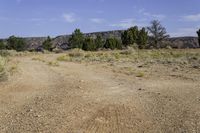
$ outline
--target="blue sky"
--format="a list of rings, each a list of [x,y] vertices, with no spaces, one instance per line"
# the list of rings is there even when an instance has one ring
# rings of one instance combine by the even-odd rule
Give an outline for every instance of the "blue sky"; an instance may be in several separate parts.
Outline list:
[[[196,36],[196,31],[200,26],[200,0],[0,0],[0,38],[4,38],[13,35],[26,37],[31,36],[56,36],[62,34],[70,34],[76,28],[80,28],[84,32],[106,31],[109,30],[125,29],[138,24],[139,27],[148,26],[150,21],[155,19],[160,20],[167,30],[170,36]]]

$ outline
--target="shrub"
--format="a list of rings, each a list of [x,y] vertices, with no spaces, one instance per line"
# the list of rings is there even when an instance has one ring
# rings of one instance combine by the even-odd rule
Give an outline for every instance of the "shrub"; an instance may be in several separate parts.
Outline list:
[[[104,42],[101,36],[98,35],[96,39],[95,40],[96,50],[97,50],[104,47]]]
[[[32,60],[37,61],[46,62],[43,58],[39,57],[33,57]]]
[[[85,38],[82,49],[88,51],[95,51],[96,49],[96,47],[94,39],[90,38]]]
[[[0,50],[5,50],[6,48],[6,46],[4,42],[2,41],[0,41]]]
[[[134,48],[130,47],[127,48],[127,49],[121,52],[120,53],[120,54],[125,55],[131,55],[136,53],[136,50]]]
[[[27,46],[27,45],[23,38],[15,37],[16,36],[13,36],[9,37],[8,41],[7,39],[8,45],[7,46],[9,50],[24,51],[26,50]]]
[[[137,77],[144,77],[145,76],[144,72],[141,71],[137,73],[136,76]]]
[[[106,41],[104,47],[104,48],[113,50],[116,49],[122,49],[122,44],[118,39],[114,38],[110,38],[106,39]]]
[[[52,51],[56,53],[62,53],[64,51],[60,48],[54,48]]]
[[[69,43],[71,48],[78,48],[82,49],[84,40],[84,36],[82,32],[81,33],[80,29],[76,29],[72,34],[72,35],[69,39]]]
[[[59,56],[57,59],[57,61],[70,61],[71,60],[69,56],[67,55],[62,55],[64,56]]]
[[[4,78],[5,74],[5,65],[6,63],[5,58],[4,58],[0,56],[0,80],[2,80]]]
[[[10,56],[11,55],[9,51],[8,53],[8,50],[0,50],[0,56],[6,57],[4,56]]]
[[[50,66],[56,67],[59,66],[58,62],[56,61],[49,61],[47,64]]]
[[[54,45],[50,42],[52,41],[50,37],[48,36],[46,40],[43,42],[42,46],[45,50],[52,51],[52,45]]]
[[[74,49],[70,51],[69,54],[70,57],[84,57],[85,55],[84,51],[80,49]]]

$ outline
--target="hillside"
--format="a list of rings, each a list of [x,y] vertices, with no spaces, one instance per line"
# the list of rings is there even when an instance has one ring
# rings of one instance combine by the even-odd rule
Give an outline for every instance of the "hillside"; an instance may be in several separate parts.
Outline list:
[[[177,48],[181,49],[184,48],[198,48],[200,47],[198,43],[198,38],[196,37],[172,37],[174,38],[170,38],[164,41],[162,45],[163,47],[170,46],[173,48]],[[88,37],[94,37],[94,38],[98,35],[102,36],[103,39],[105,39],[109,37],[115,37],[119,39],[121,39],[121,32],[122,34],[123,30],[116,30],[114,31],[107,31],[101,32],[87,33],[83,34]],[[54,46],[65,50],[68,49],[68,41],[70,37],[70,35],[62,35],[55,37],[53,40],[53,44]],[[26,37],[28,38],[24,38],[29,46],[29,50],[31,50],[36,49],[42,45],[42,42],[46,40],[46,37]]]

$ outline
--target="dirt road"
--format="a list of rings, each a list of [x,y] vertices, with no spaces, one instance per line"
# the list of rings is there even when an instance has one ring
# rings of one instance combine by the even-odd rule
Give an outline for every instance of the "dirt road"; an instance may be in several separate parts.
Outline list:
[[[200,133],[200,77],[198,71],[194,71],[195,77],[186,78],[173,76],[169,77],[166,68],[163,68],[163,74],[159,76],[154,75],[152,70],[152,75],[146,78],[141,78],[114,72],[109,68],[102,65],[96,64],[91,65],[82,63],[62,62],[56,67],[51,66],[46,63],[34,60],[30,57],[18,57],[14,59],[19,62],[18,67],[18,72],[10,77],[8,81],[0,83],[0,132],[3,133],[138,133]]]

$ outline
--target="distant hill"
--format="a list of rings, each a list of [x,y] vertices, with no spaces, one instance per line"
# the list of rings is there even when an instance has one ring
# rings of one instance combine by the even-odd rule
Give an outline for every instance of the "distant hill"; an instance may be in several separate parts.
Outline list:
[[[166,39],[163,43],[161,47],[170,46],[173,48],[180,48],[178,49],[185,48],[198,48],[200,47],[198,43],[198,38],[196,37],[175,37],[167,39]],[[120,39],[121,39],[121,34],[125,31],[121,30],[116,30],[114,31],[107,31],[101,32],[87,33],[83,34],[88,37],[92,37],[94,38],[98,35],[102,36],[103,40],[104,39],[111,37],[114,37]],[[61,35],[56,37],[55,37],[52,42],[55,47],[58,47],[63,49],[67,49],[69,45],[68,46],[68,41],[71,35]],[[29,45],[29,50],[34,49],[36,49],[41,46],[43,41],[45,41],[47,37],[27,37],[29,38],[24,38],[25,40]]]

